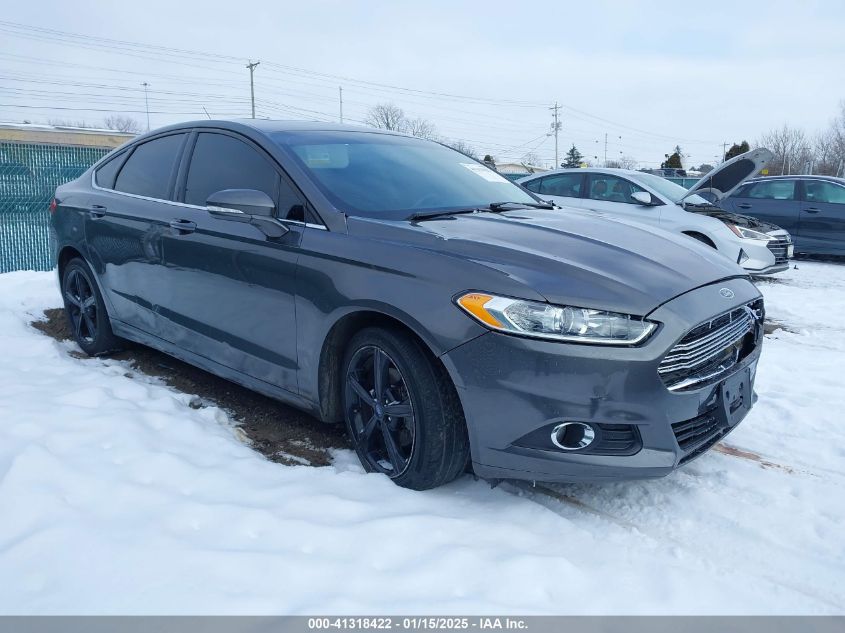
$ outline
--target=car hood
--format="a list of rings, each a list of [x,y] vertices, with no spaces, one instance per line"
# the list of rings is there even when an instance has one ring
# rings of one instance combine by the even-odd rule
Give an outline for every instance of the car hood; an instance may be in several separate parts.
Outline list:
[[[686,211],[715,218],[724,222],[766,233],[779,230],[783,230],[779,226],[766,222],[754,217],[725,211],[717,207],[710,205],[692,205],[688,204],[684,207]]]
[[[747,276],[741,268],[709,247],[687,237],[622,220],[599,217],[594,214],[572,209],[541,210],[525,209],[496,214],[486,213],[453,216],[418,222],[379,221],[350,218],[349,233],[366,232],[373,237],[411,242],[417,246],[492,268],[544,297],[551,303],[594,308],[643,316],[668,300],[693,289],[725,278]],[[480,287],[475,290],[503,292],[496,288]]]
[[[758,148],[735,157],[725,162],[707,174],[690,188],[685,197],[704,192],[710,192],[719,200],[727,197],[746,180],[759,173],[773,158],[772,152],[765,148]]]

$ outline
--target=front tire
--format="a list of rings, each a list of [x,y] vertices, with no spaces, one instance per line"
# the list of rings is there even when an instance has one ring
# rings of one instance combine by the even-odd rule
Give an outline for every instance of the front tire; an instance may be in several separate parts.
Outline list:
[[[81,258],[73,258],[63,269],[61,289],[69,327],[78,346],[89,356],[96,356],[121,349],[123,341],[113,334],[109,318],[100,292],[90,268]]]
[[[435,488],[453,480],[462,472],[468,460],[469,446],[465,422],[454,386],[446,373],[414,337],[400,330],[381,328],[367,328],[356,334],[348,346],[344,361],[343,405],[347,430],[362,464],[367,471],[384,473],[400,486],[416,490]]]

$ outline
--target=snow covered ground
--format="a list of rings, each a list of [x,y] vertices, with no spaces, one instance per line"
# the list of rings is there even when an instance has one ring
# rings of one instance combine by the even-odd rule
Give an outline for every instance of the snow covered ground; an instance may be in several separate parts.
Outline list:
[[[756,385],[761,400],[724,446],[661,481],[557,487],[551,492],[504,485],[494,489],[467,476],[444,488],[422,494],[399,489],[382,476],[364,474],[350,452],[338,452],[333,467],[283,466],[270,462],[239,441],[225,413],[216,408],[191,409],[189,396],[152,381],[127,376],[124,362],[73,358],[71,344],[60,344],[31,328],[29,321],[60,302],[52,273],[0,274],[0,614],[393,613],[656,613],[845,613],[845,265],[802,262],[775,282],[761,284],[771,317],[787,327],[768,335]]]

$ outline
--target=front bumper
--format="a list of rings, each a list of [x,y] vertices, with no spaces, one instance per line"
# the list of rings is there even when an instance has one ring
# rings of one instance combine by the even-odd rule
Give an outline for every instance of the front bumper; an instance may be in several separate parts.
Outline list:
[[[793,246],[791,238],[786,231],[782,230],[776,233],[769,233],[774,239],[769,242],[758,240],[742,240],[742,250],[748,258],[739,264],[747,271],[754,276],[771,274],[788,270],[789,266],[789,261],[793,256]]]
[[[480,477],[561,482],[651,478],[663,476],[707,450],[739,424],[752,404],[751,394],[760,345],[715,383],[679,392],[670,392],[656,372],[661,359],[688,331],[711,316],[759,298],[759,293],[748,279],[736,279],[697,289],[668,302],[647,316],[663,325],[642,347],[626,348],[556,343],[490,332],[455,349],[441,357],[455,380],[468,424],[474,470]],[[592,424],[600,437],[620,438],[614,448],[605,443],[602,455],[588,449],[583,452],[564,451],[551,444],[549,433],[557,424],[570,421]],[[741,407],[725,416],[725,381],[730,381],[734,389],[743,376],[747,396]],[[729,287],[736,296],[729,301],[720,297],[718,290]],[[762,341],[762,325],[755,335]]]

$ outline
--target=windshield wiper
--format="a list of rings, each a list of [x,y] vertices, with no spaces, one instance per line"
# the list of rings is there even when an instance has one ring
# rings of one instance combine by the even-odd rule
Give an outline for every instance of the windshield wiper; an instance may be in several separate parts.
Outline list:
[[[468,214],[477,213],[485,210],[486,209],[472,208],[459,208],[459,209],[416,212],[410,215],[407,219],[413,221],[432,219],[444,216],[463,214]]]
[[[495,211],[503,210],[507,205],[516,205],[524,207],[540,209],[554,209],[554,205],[547,203],[524,202],[505,201],[501,202],[494,202],[489,205],[490,210]]]

